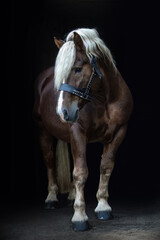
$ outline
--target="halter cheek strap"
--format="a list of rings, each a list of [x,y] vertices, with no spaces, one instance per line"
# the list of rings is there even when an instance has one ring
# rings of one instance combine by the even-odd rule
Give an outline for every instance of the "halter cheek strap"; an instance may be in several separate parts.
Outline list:
[[[91,64],[93,68],[93,71],[95,71],[101,80],[102,76],[102,75],[99,70],[97,65],[95,57],[90,53],[89,52],[90,60]]]
[[[86,88],[80,89],[77,88],[71,85],[67,84],[62,84],[59,90],[59,91],[63,91],[71,93],[77,96],[86,100],[90,100],[89,101],[93,98],[91,96],[86,94]]]
[[[91,94],[90,96],[90,92],[94,79],[97,74],[101,80],[102,76],[102,75],[99,70],[97,66],[95,57],[91,54],[89,53],[91,65],[93,69],[89,82],[86,88],[81,89],[77,88],[75,88],[75,87],[68,84],[62,84],[59,90],[60,91],[65,91],[73,94],[85,100],[86,100],[90,101],[92,98]]]

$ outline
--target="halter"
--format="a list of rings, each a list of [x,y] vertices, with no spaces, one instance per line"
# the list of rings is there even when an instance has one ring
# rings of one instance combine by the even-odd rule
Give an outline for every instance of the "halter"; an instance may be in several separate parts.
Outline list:
[[[63,84],[61,84],[61,86],[59,90],[60,91],[65,91],[73,94],[85,100],[91,101],[92,97],[90,94],[91,88],[96,75],[98,75],[101,80],[102,76],[102,75],[99,70],[97,66],[95,57],[91,54],[89,53],[91,65],[93,69],[92,72],[89,82],[86,88],[84,88],[80,89],[65,83]]]

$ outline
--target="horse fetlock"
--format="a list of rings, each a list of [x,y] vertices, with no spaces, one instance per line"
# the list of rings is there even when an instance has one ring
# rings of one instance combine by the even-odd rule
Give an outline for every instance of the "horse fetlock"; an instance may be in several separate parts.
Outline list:
[[[53,194],[57,194],[58,192],[58,187],[55,183],[54,185],[49,185],[48,188],[48,192],[52,192]]]
[[[84,210],[85,208],[85,202],[79,199],[80,200],[76,200],[74,204],[74,209],[78,211],[80,209]]]
[[[58,201],[57,197],[57,193],[54,191],[49,191],[48,195],[45,201],[45,202],[54,201]]]
[[[98,219],[102,220],[106,220],[111,219],[112,215],[112,213],[111,215],[112,210],[108,203],[106,199],[100,199],[96,208],[95,211],[96,214]]]
[[[88,216],[86,214],[84,209],[80,208],[76,208],[74,214],[72,218],[72,223],[77,222],[84,222],[88,221]]]
[[[59,204],[57,197],[57,194],[54,189],[51,191],[49,191],[48,195],[45,201],[45,209],[53,209],[58,208],[58,204]]]
[[[96,208],[95,207],[95,212],[99,212],[104,211],[111,212],[112,210],[106,199],[100,199]]]
[[[74,186],[70,191],[68,196],[68,200],[74,200],[75,198],[76,192]]]

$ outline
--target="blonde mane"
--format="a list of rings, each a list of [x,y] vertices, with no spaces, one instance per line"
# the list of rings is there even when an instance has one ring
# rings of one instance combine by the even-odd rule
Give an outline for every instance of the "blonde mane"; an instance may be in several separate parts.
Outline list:
[[[76,58],[76,50],[75,45],[73,41],[69,41],[65,43],[64,43],[62,47],[60,49],[56,59],[55,66],[54,75],[55,73],[55,79],[54,83],[55,87],[57,90],[58,91],[62,83],[65,83],[65,81],[68,77],[74,63]]]
[[[110,51],[103,41],[99,36],[98,32],[94,29],[82,28],[80,29],[74,30],[69,33],[66,38],[66,41],[60,49],[56,59],[55,68],[55,87],[57,90],[59,89],[61,84],[65,82],[68,77],[71,70],[74,64],[76,57],[76,50],[74,42],[74,32],[78,33],[82,40],[85,48],[86,54],[89,58],[90,60],[89,53],[91,53],[98,61],[98,59],[102,59],[106,62],[113,66],[114,69],[116,69],[115,63]]]

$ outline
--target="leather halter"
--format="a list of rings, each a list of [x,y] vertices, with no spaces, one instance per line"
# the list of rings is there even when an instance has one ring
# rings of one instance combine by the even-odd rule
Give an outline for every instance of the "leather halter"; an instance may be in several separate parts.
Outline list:
[[[65,91],[73,94],[85,100],[91,101],[92,97],[90,93],[92,85],[96,75],[98,75],[101,80],[102,76],[102,75],[99,70],[97,66],[95,57],[91,54],[89,53],[91,65],[93,69],[89,82],[86,88],[84,88],[80,89],[65,83],[63,84],[61,84],[61,86],[59,90],[60,91]]]

